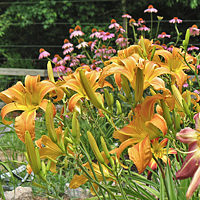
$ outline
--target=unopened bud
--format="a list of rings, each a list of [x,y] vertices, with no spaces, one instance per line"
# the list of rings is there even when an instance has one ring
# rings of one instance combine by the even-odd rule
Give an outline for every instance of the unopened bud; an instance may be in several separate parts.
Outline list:
[[[47,64],[47,69],[49,80],[53,82],[54,84],[55,82],[53,72],[51,63],[49,60]]]
[[[172,122],[171,117],[169,111],[169,109],[165,103],[163,99],[161,99],[160,102],[161,102],[161,106],[163,111],[163,116],[166,121],[168,126],[171,127],[172,126]]]
[[[117,99],[116,101],[117,111],[117,115],[120,115],[122,112],[121,105],[119,101]]]
[[[143,76],[143,70],[141,70],[138,66],[137,71],[136,78],[135,93],[135,101],[138,102],[140,101],[143,95],[143,83],[144,85]]]
[[[183,109],[185,114],[189,117],[191,116],[191,114],[187,104],[184,99],[182,99]]]
[[[104,159],[101,154],[98,147],[96,142],[92,134],[90,133],[92,132],[87,131],[87,134],[89,142],[93,152],[94,152],[95,155],[97,160],[98,160],[99,163],[103,164],[105,162]]]

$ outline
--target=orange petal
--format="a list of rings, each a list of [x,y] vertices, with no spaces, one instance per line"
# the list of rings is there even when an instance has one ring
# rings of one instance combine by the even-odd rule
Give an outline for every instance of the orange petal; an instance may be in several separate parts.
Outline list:
[[[151,160],[152,158],[151,146],[150,145],[149,136],[145,136],[147,137],[141,142],[140,142],[132,147],[128,149],[128,152],[130,160],[132,160],[136,166],[138,170],[139,175],[140,174],[144,171]]]
[[[86,183],[88,180],[84,175],[74,175],[72,180],[71,180],[69,185],[70,189],[75,189]]]
[[[83,97],[85,97],[81,95],[77,93],[78,94],[74,94],[70,99],[68,104],[68,108],[70,112],[72,112],[75,106],[79,100]]]
[[[32,141],[35,137],[35,123],[36,111],[34,110],[31,112],[23,112],[20,116],[16,117],[15,122],[15,130],[20,140],[25,143],[25,131],[29,131],[29,132],[31,135]]]

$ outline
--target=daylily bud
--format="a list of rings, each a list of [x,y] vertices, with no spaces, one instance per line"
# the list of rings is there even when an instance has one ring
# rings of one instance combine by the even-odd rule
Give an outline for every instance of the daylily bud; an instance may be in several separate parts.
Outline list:
[[[67,159],[65,159],[64,161],[65,165],[64,163],[64,168],[66,171],[68,167],[68,163],[69,164]]]
[[[175,122],[175,130],[176,132],[180,131],[180,123],[181,121],[180,116],[177,112],[176,117],[174,120]]]
[[[99,163],[103,164],[105,162],[104,159],[101,154],[98,147],[96,142],[92,134],[90,133],[92,132],[87,131],[87,134],[89,142],[93,152],[94,152],[95,155],[97,160],[98,160]]]
[[[91,86],[91,85],[88,80],[83,70],[81,69],[80,68],[79,73],[82,86],[83,87],[85,92],[92,103],[95,107],[101,109],[103,107],[101,103],[97,98]]]
[[[173,94],[177,102],[181,108],[183,108],[182,99],[183,99],[178,89],[178,88],[174,85],[171,86],[173,93]]]
[[[189,117],[191,116],[191,114],[187,104],[184,99],[182,99],[183,109],[186,115]]]
[[[142,53],[141,48],[138,47],[137,50],[138,48],[138,54],[139,54],[141,58],[145,58],[144,57]]]
[[[191,96],[188,90],[186,90],[187,102],[188,107],[190,108],[191,104]]]
[[[122,94],[118,93],[119,98],[123,101],[126,102],[127,102],[126,96],[125,98]]]
[[[146,60],[147,56],[146,49],[145,47],[143,35],[142,37],[141,35],[140,44],[143,50],[143,54]]]
[[[37,159],[37,161],[40,171],[42,169],[40,156],[39,151],[40,150],[36,147],[35,146],[35,151]]]
[[[48,61],[47,66],[48,75],[50,82],[51,80],[54,84],[55,82],[53,74],[52,66],[50,61]]]
[[[114,101],[113,103],[114,100],[111,92],[110,94],[107,89],[104,89],[104,90],[106,101],[110,110],[114,109],[112,108]]]
[[[163,111],[163,116],[166,121],[168,126],[171,127],[172,125],[172,121],[170,116],[169,109],[165,103],[163,99],[161,99],[160,102],[161,102],[161,106]]]
[[[32,141],[31,136],[28,130],[27,132],[26,130],[25,135],[25,143],[28,159],[29,163],[35,175],[36,174],[38,175],[40,172],[39,163],[38,165],[37,157],[36,155],[34,146]]]
[[[48,101],[46,109],[45,118],[46,122],[46,126],[48,131],[49,136],[52,141],[52,142],[56,143],[57,141],[57,137],[56,132],[54,126],[53,113],[53,109],[51,101]]]
[[[136,78],[135,93],[135,101],[138,102],[140,101],[143,95],[143,83],[144,85],[143,76],[143,70],[141,70],[138,66],[137,71]]]
[[[72,141],[73,140],[68,137],[65,137],[65,139],[68,143],[73,144],[75,143]]]
[[[73,138],[76,138],[77,134],[77,127],[78,121],[76,116],[76,112],[73,112],[72,123],[72,134]]]
[[[154,46],[152,52],[151,51],[151,56],[150,61],[152,61],[156,50],[156,46]]]
[[[150,92],[152,96],[156,95],[156,92],[151,88],[150,87]]]
[[[42,163],[42,171],[44,175],[45,175],[47,171],[46,170],[46,166],[43,160]]]
[[[186,30],[185,41],[184,39],[182,44],[186,53],[187,50],[187,47],[189,43],[190,34],[190,30],[188,29]]]
[[[110,155],[105,142],[103,137],[101,135],[100,140],[101,138],[101,144],[106,157],[108,160],[110,157]]]
[[[124,93],[125,91],[126,97],[128,100],[131,96],[130,92],[130,88],[127,78],[123,75],[121,73],[121,77],[122,81],[121,84],[123,88]]]
[[[119,101],[117,99],[116,101],[117,111],[117,115],[120,115],[122,112],[121,105]]]
[[[51,165],[51,160],[48,160],[48,162],[46,168],[47,173],[50,169]]]

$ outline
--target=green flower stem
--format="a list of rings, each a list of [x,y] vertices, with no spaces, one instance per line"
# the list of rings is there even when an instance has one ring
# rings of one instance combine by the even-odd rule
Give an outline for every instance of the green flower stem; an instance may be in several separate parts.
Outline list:
[[[165,174],[160,163],[152,153],[153,157],[153,158],[157,164],[161,172],[161,173],[163,180],[167,195],[168,198],[166,199],[170,199],[170,197],[166,182],[165,175]]]
[[[150,41],[152,39],[152,35],[153,23],[153,16],[152,12],[150,13],[151,17],[151,23],[150,36]]]
[[[176,46],[179,40],[179,31],[177,25],[177,23],[175,23],[175,28],[177,35],[177,37],[175,45]]]
[[[97,181],[93,179],[93,178],[81,164],[79,160],[77,160],[77,165],[82,169],[80,170],[84,170],[82,171],[87,175],[87,179],[88,177],[91,181],[99,186],[99,188],[102,188],[108,192],[113,198],[113,199],[117,200],[115,196],[110,190],[111,189],[109,189],[102,184],[101,184]],[[105,197],[104,199],[106,199]]]
[[[136,34],[134,25],[132,25],[133,32],[135,43],[136,45],[137,43],[137,34]]]
[[[96,194],[99,200],[101,200],[101,198],[95,188],[92,183],[93,182],[89,180],[89,182],[91,186]]]
[[[157,28],[155,36],[155,38],[157,38],[159,29],[160,23],[161,20],[158,20]]]
[[[128,199],[123,189],[121,182],[121,176],[117,174],[117,180],[120,191],[124,199],[124,200],[128,200]]]

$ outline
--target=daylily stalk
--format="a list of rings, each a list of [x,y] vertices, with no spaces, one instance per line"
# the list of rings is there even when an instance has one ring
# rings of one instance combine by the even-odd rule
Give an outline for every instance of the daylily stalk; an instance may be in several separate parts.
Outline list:
[[[52,140],[52,142],[56,143],[57,141],[57,137],[54,126],[53,113],[53,109],[51,101],[48,101],[46,111],[45,117],[46,123],[46,125],[50,139]]]

